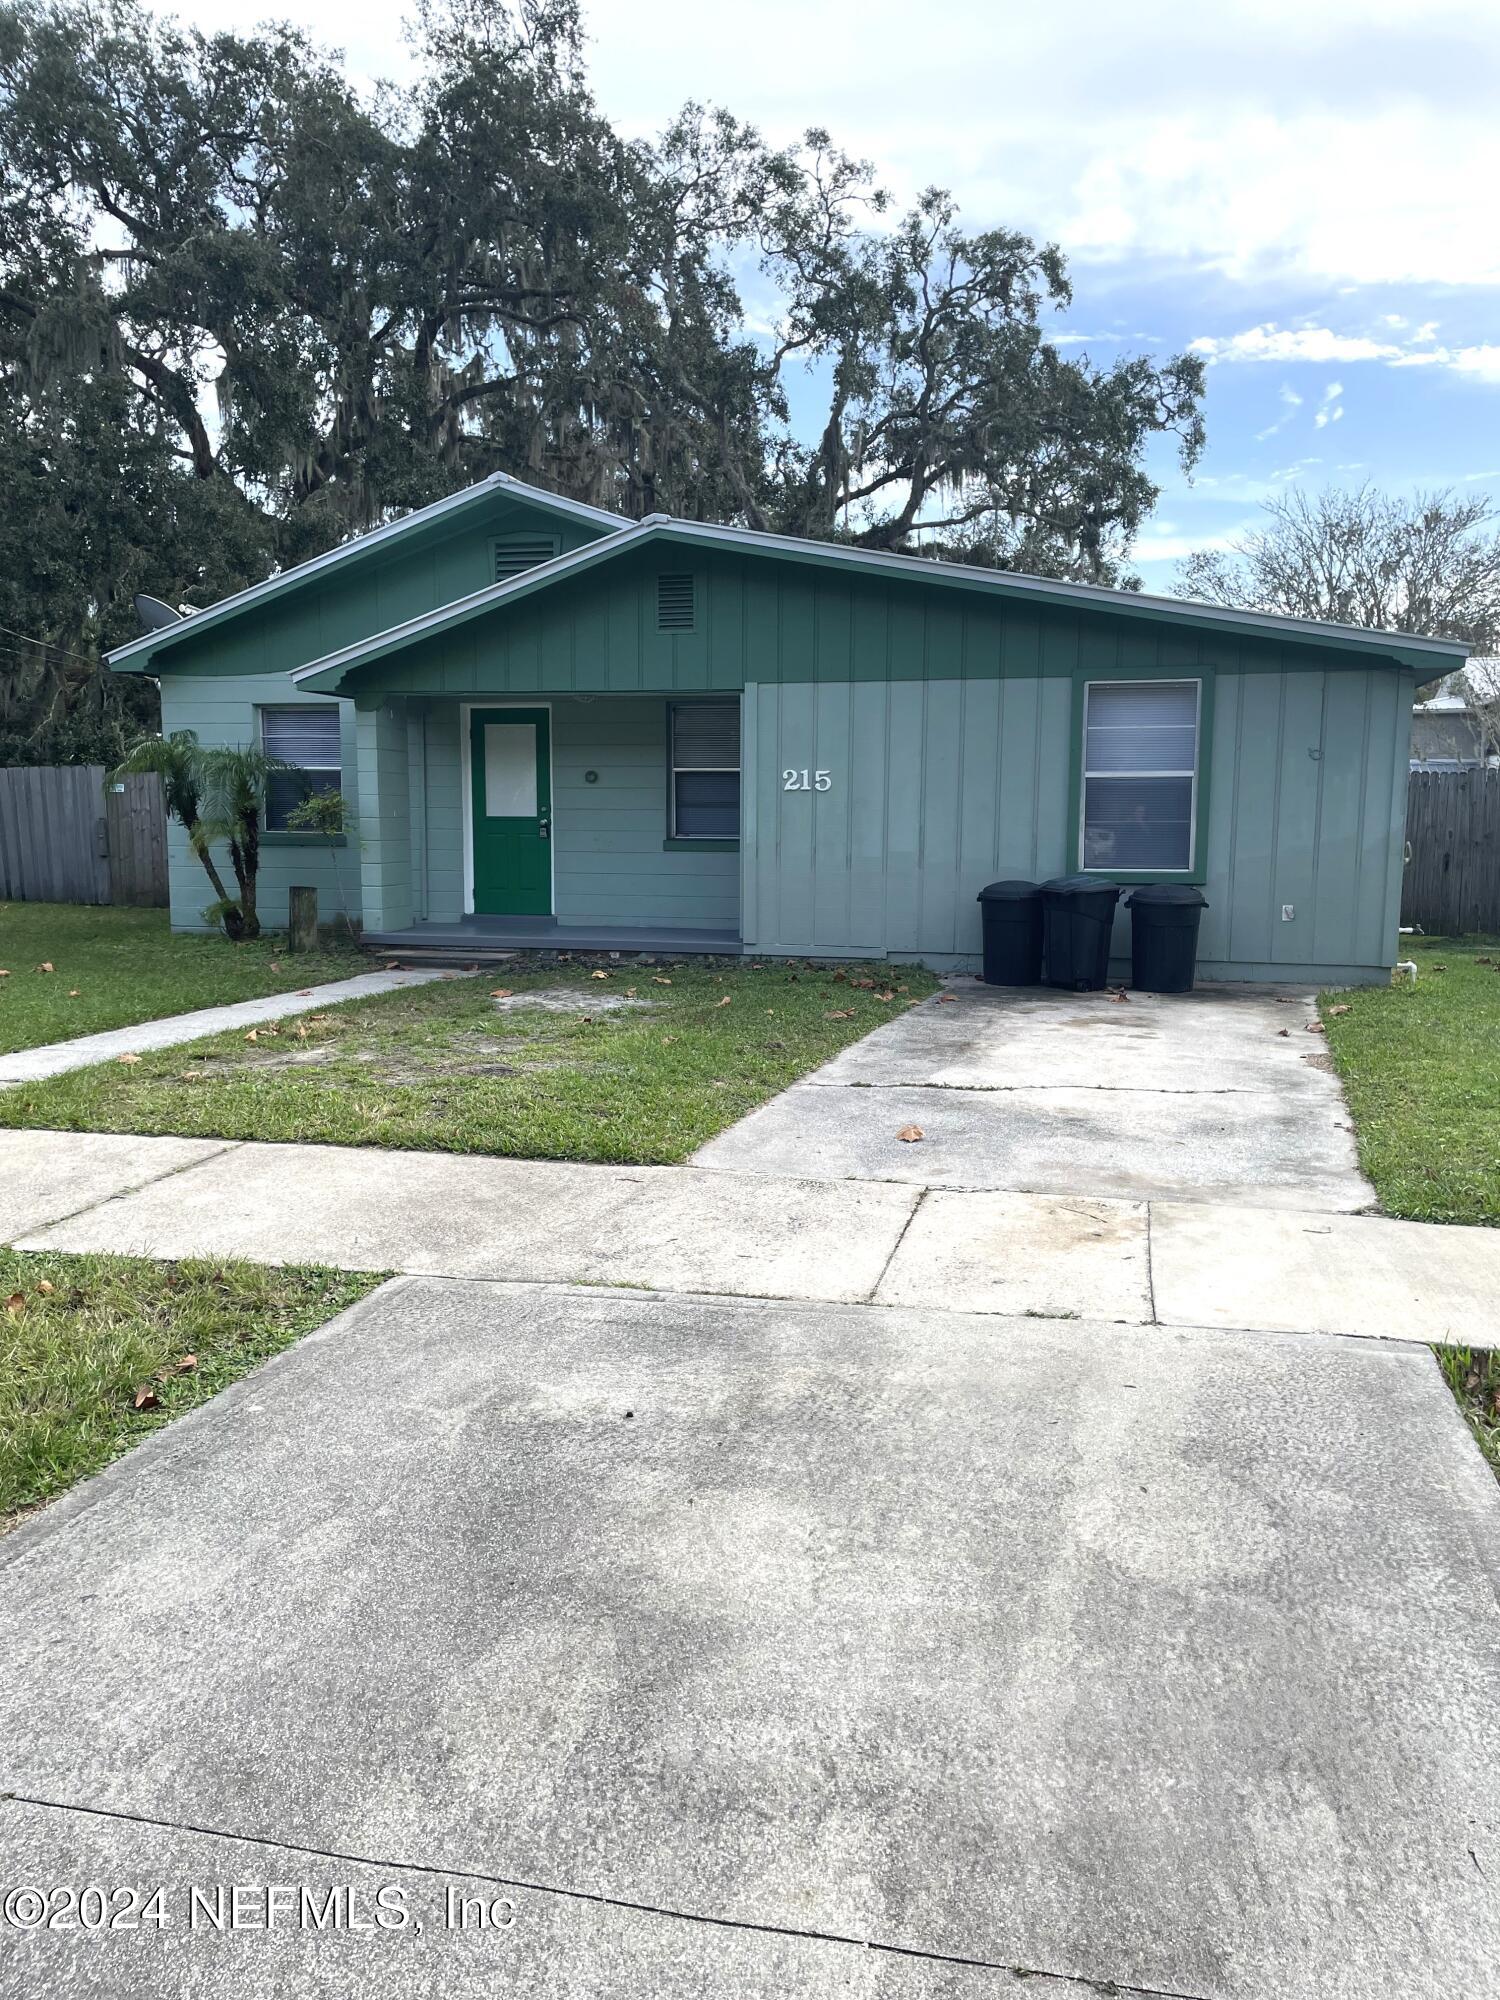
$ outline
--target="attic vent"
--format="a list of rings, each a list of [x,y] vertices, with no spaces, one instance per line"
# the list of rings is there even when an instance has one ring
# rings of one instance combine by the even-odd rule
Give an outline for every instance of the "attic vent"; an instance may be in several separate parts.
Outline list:
[[[695,577],[689,573],[663,573],[658,575],[658,629],[664,631],[692,631],[695,624]]]
[[[511,536],[497,539],[494,545],[494,582],[501,583],[555,557],[559,553],[557,537],[545,535]]]

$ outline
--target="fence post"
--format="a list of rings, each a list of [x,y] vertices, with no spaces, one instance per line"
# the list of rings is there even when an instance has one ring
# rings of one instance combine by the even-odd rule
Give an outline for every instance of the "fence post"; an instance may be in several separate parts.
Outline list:
[[[292,886],[288,893],[288,913],[289,947],[292,951],[316,950],[318,933],[317,888],[310,886]]]

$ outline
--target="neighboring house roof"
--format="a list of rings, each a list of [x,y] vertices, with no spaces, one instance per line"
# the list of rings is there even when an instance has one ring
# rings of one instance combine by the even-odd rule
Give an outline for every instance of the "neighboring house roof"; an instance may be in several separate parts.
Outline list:
[[[292,679],[314,691],[336,692],[345,676],[368,664],[655,543],[669,549],[737,552],[815,567],[845,569],[891,580],[989,595],[1015,602],[1043,604],[1178,624],[1187,627],[1372,654],[1432,674],[1463,659],[1467,649],[1459,642],[1363,629],[1077,583],[717,525],[681,521],[659,513],[608,536],[338,650],[293,671]]]
[[[187,614],[180,624],[164,626],[116,648],[104,657],[112,668],[146,669],[152,656],[184,639],[299,587],[335,567],[368,557],[372,553],[388,553],[392,544],[436,524],[455,525],[464,513],[507,493],[533,507],[587,521],[611,533],[631,525],[621,517],[606,510],[542,490],[500,471],[469,487],[364,534],[203,609]]]

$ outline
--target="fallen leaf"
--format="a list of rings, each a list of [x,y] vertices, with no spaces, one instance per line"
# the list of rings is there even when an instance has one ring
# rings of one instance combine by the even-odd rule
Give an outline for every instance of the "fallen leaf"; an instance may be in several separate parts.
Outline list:
[[[1289,1028],[1283,1028],[1277,1032],[1279,1037],[1288,1039],[1290,1032]]]
[[[308,1031],[306,1025],[299,1021],[296,1027],[296,1031],[297,1038],[301,1041],[308,1039]]]
[[[269,964],[268,970],[274,973],[280,971],[281,967],[279,962],[273,961]]]
[[[956,995],[946,993],[938,995],[938,1004],[957,1004],[957,1000]]]
[[[392,960],[385,963],[384,969],[389,970],[394,970],[401,969],[399,961]]]
[[[309,1025],[323,1025],[328,1023],[332,1017],[326,1014],[314,1014],[306,1017],[307,1021]]]
[[[314,989],[296,989],[296,997],[305,997],[310,996]]]
[[[54,1294],[55,1288],[51,1281],[44,1278],[38,1281],[35,1288],[36,1292],[43,1296],[50,1296]]]
[[[724,1007],[732,1004],[732,996],[726,994],[715,1004],[719,1007]]]
[[[1352,1011],[1352,1003],[1336,1003],[1329,1008],[1329,1016],[1338,1016],[1346,1014]]]
[[[1326,1033],[1325,1024],[1319,1019],[1305,1023],[1305,1031],[1317,1034]]]
[[[658,975],[653,975],[653,983],[665,986],[669,986],[673,983],[670,978]]]
[[[182,1374],[188,1374],[196,1371],[198,1363],[196,1354],[188,1353],[181,1356],[177,1364],[177,1373]]]
[[[679,1037],[671,1035],[663,1035],[660,1039],[663,1045],[674,1043]]]
[[[247,1042],[254,1043],[259,1041],[259,1030],[253,1029],[246,1033],[244,1038]]]
[[[842,1020],[854,1018],[854,1009],[843,1009],[830,1011],[825,1014],[825,1019],[832,1020]]]
[[[9,1296],[6,1303],[7,1312],[14,1316],[24,1311],[27,1302],[23,1293],[16,1291]]]
[[[638,989],[633,986],[625,989],[626,997],[636,997]]]
[[[126,1065],[137,1065],[142,1059],[138,1054],[126,1052],[117,1058],[118,1063]]]
[[[50,974],[54,972],[54,966],[52,962],[48,961],[42,961],[36,969],[43,973]]]
[[[832,976],[835,982],[847,982],[848,974],[841,969],[836,971]]]
[[[194,1081],[201,1080],[205,1073],[202,1069],[193,1069],[179,1073],[179,1080],[188,1081]]]
[[[159,1399],[153,1387],[148,1383],[143,1383],[134,1391],[133,1406],[137,1411],[151,1409],[159,1407]]]
[[[1115,990],[1111,996],[1113,1001],[1129,1003],[1131,996],[1125,988],[1121,987]]]
[[[67,997],[80,997],[80,989],[69,989]]]
[[[0,969],[0,978],[9,978],[11,975],[8,969]]]
[[[503,998],[512,997],[513,989],[501,988],[491,990],[490,997],[497,998]]]
[[[878,1002],[888,1002],[893,1000],[895,996],[894,991],[878,991],[874,996]]]
[[[604,969],[596,969],[589,974],[592,980],[605,980],[610,977],[610,973]]]
[[[925,1135],[922,1128],[913,1123],[902,1128],[896,1135],[901,1142],[913,1143],[923,1140]]]

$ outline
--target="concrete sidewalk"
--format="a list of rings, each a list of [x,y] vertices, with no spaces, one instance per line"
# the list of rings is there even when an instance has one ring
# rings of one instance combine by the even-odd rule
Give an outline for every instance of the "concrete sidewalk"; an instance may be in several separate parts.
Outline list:
[[[1500,1231],[1227,1205],[926,1189],[895,1183],[703,1172],[690,1167],[608,1167],[345,1148],[20,1131],[0,1137],[0,1239],[24,1247],[176,1257],[198,1255],[527,1282],[643,1286],[662,1291],[938,1308],[1004,1315],[1070,1315],[1110,1322],[1317,1332],[1403,1340],[1500,1344]]]
[[[166,1933],[6,1935],[0,1993],[393,2000],[488,1993],[566,2000],[822,2000],[836,1994],[987,2000],[1109,1992],[1206,2000],[1417,2000],[1494,1994],[1500,1860],[1492,1778],[1500,1756],[1496,1595],[1500,1498],[1429,1355],[1408,1346],[917,1312],[421,1280],[397,1281],[152,1439],[0,1544],[0,1882],[164,1884]],[[286,1884],[314,1895],[393,1887],[422,1932],[320,1934],[293,1920],[227,1937],[186,1926],[188,1888],[230,1884]],[[443,1922],[445,1891],[513,1898],[514,1925],[490,1936]]]
[[[0,1053],[0,1087],[41,1080],[104,1062],[201,1039],[225,1031],[289,1017],[345,1002],[460,975],[430,969],[370,972],[296,992],[281,993],[158,1019],[12,1053]]]

